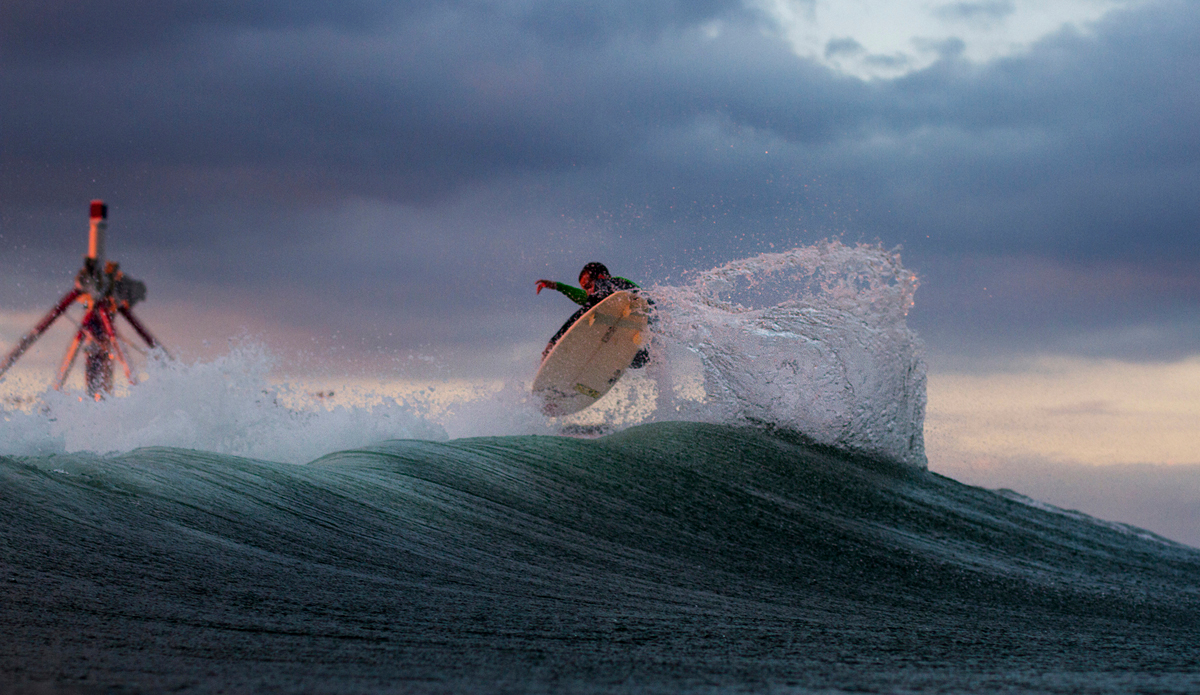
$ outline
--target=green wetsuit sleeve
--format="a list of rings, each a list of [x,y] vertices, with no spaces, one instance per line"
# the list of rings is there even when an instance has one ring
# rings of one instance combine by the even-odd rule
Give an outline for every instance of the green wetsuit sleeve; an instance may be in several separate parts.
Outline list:
[[[582,305],[586,303],[588,296],[586,292],[581,288],[576,287],[560,282],[556,282],[554,288],[557,291],[563,294],[577,304]]]

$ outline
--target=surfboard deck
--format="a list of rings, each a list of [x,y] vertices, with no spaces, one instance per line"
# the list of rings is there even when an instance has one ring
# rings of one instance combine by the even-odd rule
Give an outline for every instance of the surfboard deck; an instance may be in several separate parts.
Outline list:
[[[613,293],[583,315],[562,335],[543,361],[533,383],[532,392],[542,399],[544,414],[557,417],[577,412],[595,403],[606,394],[619,379],[647,340],[648,302],[632,291],[625,290]]]

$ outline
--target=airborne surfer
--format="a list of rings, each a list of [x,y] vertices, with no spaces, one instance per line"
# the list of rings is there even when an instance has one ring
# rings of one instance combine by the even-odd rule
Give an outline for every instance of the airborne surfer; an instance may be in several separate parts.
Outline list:
[[[604,264],[597,262],[590,262],[583,267],[578,277],[580,286],[579,288],[560,282],[543,279],[539,279],[536,284],[536,294],[545,289],[553,289],[563,294],[581,307],[562,326],[549,341],[543,352],[543,360],[562,335],[586,312],[616,291],[640,289],[638,285],[632,281],[618,276],[612,276]],[[644,348],[636,353],[630,368],[637,369],[643,367],[649,360],[649,350]]]

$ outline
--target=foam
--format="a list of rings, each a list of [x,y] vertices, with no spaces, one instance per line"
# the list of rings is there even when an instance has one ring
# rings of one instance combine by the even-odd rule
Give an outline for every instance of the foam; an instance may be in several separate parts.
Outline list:
[[[35,409],[5,413],[0,422],[1,454],[31,455],[91,451],[101,453],[122,452],[145,446],[170,446],[288,462],[305,462],[328,452],[391,438],[447,439],[445,431],[424,415],[430,406],[420,400],[384,399],[368,406],[314,404],[303,409],[288,405],[304,398],[293,385],[272,383],[269,375],[277,360],[261,345],[239,342],[226,354],[212,361],[187,363],[156,356],[147,361],[145,377],[125,394],[94,403],[73,392],[46,391]]]

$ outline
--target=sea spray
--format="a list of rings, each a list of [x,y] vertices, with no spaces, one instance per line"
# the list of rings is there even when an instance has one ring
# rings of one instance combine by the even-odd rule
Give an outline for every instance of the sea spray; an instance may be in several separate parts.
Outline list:
[[[761,425],[795,431],[819,443],[924,468],[925,373],[921,342],[904,322],[918,282],[901,264],[898,254],[876,245],[851,245],[829,242],[751,257],[693,274],[684,285],[658,285],[644,291],[655,303],[650,366],[628,373],[603,400],[573,418],[544,418],[527,388],[533,372],[509,375],[488,385],[396,389],[397,374],[379,374],[377,391],[368,386],[349,397],[340,387],[336,399],[312,397],[311,388],[271,378],[278,361],[263,346],[236,341],[228,354],[206,363],[148,359],[142,383],[100,403],[83,402],[77,393],[46,392],[35,407],[0,413],[0,454],[30,455],[79,451],[120,452],[146,446],[175,446],[300,464],[330,452],[389,439],[444,439],[474,436],[536,434],[605,434],[648,422],[678,420],[718,424]]]
[[[846,245],[836,240],[740,260],[698,273],[682,286],[656,286],[646,293],[655,300],[653,363],[642,379],[626,377],[617,393],[576,418],[575,422],[615,421],[630,425],[631,413],[637,421],[687,420],[723,424],[758,424],[796,431],[817,442],[922,468],[926,466],[923,431],[926,400],[923,343],[905,324],[918,284],[917,276],[902,266],[898,253],[873,244]]]
[[[394,438],[446,439],[445,431],[423,415],[430,406],[418,397],[381,399],[369,405],[324,405],[293,385],[268,378],[277,361],[261,344],[239,341],[225,354],[209,362],[186,362],[153,357],[147,361],[142,381],[124,394],[93,402],[75,392],[46,391],[34,408],[0,414],[0,454],[31,455],[88,451],[101,453],[122,452],[148,446],[169,446],[296,463],[306,462],[331,451]]]
[[[708,421],[731,423],[743,421],[763,422],[798,431],[821,443],[854,450],[925,468],[923,425],[926,401],[923,344],[905,323],[918,285],[917,277],[901,265],[898,253],[874,245],[827,242],[733,262],[699,274],[688,286],[663,292],[662,334],[694,351],[703,362],[706,399],[702,407]]]

